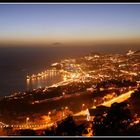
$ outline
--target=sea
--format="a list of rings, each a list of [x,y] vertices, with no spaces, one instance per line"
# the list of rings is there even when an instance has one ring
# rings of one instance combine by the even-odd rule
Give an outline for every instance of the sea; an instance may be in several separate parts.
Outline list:
[[[91,52],[91,51],[100,52],[108,52],[108,50],[111,52],[115,52],[119,51],[119,47],[117,50],[112,50],[108,48],[100,47],[92,47],[94,46],[86,47],[64,47],[59,46],[53,47],[24,47],[2,47],[4,46],[0,47],[0,97],[6,96],[16,92],[23,92],[27,90],[31,90],[35,88],[41,87],[50,86],[58,82],[62,81],[62,76],[58,74],[50,75],[39,81],[35,81],[35,83],[31,86],[30,87],[28,82],[27,84],[26,76],[29,75],[36,74],[43,71],[47,70],[51,64],[56,62],[60,62],[60,60],[72,58],[77,58],[81,56],[83,56]]]

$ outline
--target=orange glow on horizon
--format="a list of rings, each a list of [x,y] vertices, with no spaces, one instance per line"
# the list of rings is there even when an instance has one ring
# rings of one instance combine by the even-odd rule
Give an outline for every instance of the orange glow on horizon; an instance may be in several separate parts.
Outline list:
[[[10,45],[8,46],[17,45],[17,46],[24,45],[39,45],[56,46],[72,46],[72,45],[76,46],[87,45],[87,46],[94,45],[103,44],[101,45],[112,44],[140,44],[140,37],[121,37],[111,37],[113,38],[105,37],[87,37],[72,37],[68,38],[66,37],[62,39],[60,38],[55,39],[51,38],[43,37],[36,38],[36,37],[34,38],[23,38],[15,39],[17,38],[5,39],[0,39],[0,45]]]

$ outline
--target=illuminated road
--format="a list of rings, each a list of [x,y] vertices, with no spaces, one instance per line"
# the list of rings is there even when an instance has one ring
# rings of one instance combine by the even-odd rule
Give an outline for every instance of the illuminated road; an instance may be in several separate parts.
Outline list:
[[[105,106],[110,107],[112,103],[116,102],[119,103],[124,101],[128,99],[129,97],[130,99],[131,94],[135,91],[133,90],[130,91],[125,93],[109,101],[103,103],[102,105]]]
[[[112,106],[110,105],[116,102],[119,103],[124,101],[129,98],[130,98],[131,95],[134,91],[135,90],[131,90],[127,92],[123,94],[122,94],[119,96],[115,98],[113,98],[113,99],[103,103],[101,105],[109,107]],[[85,116],[87,114],[87,110],[84,110],[79,112],[75,114],[73,115],[75,116],[81,116],[81,115]],[[93,108],[96,106],[91,107]]]
[[[45,129],[45,128],[53,126],[56,122],[63,120],[61,119],[59,120],[58,120],[54,122],[50,122],[42,124],[38,125],[40,124],[30,124],[26,125],[28,124],[22,125],[8,125],[1,122],[0,124],[0,128],[7,127],[11,126],[12,127],[15,129],[25,129],[29,128],[34,130]],[[121,96],[116,97],[111,100],[108,101],[101,104],[102,105],[109,107],[112,106],[110,105],[116,102],[119,103],[124,101],[130,97],[131,95],[135,90],[131,90],[125,93],[120,95]],[[80,115],[84,116],[87,115],[87,109],[82,111],[81,111],[78,113],[74,114],[74,116],[82,116]],[[95,106],[91,107],[94,108],[95,108]]]
[[[26,125],[28,124],[21,124],[23,125],[18,124],[20,125],[16,124],[10,125],[2,123],[1,121],[0,124],[0,128],[8,127],[12,127],[14,129],[34,129],[32,130],[42,129],[53,126],[55,124],[53,122],[41,124],[30,124]]]
[[[15,131],[16,130],[29,129],[36,130],[45,129],[53,126],[58,122],[63,120],[68,116],[65,116],[65,117],[57,119],[58,120],[47,122],[48,123],[36,124],[33,123],[29,124],[11,124],[13,125],[6,124],[2,122],[0,122],[0,128],[12,127]]]

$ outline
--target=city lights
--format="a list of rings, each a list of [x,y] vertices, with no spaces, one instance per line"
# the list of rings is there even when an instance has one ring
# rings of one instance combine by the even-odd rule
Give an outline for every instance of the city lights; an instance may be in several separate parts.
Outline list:
[[[28,88],[28,91],[22,92],[15,92],[8,96],[4,96],[4,102],[10,103],[12,100],[14,103],[19,102],[22,107],[22,103],[27,103],[25,112],[26,112],[23,121],[15,121],[16,123],[7,124],[3,122],[0,124],[0,128],[6,128],[11,127],[17,130],[21,130],[28,129],[37,130],[49,128],[52,126],[58,127],[58,122],[63,122],[70,114],[74,117],[79,117],[79,119],[89,122],[96,116],[90,116],[89,109],[98,110],[98,107],[102,106],[110,108],[113,103],[120,103],[129,99],[134,92],[137,92],[140,86],[139,77],[139,62],[135,57],[135,62],[130,59],[134,54],[129,55],[121,55],[115,54],[111,55],[92,55],[80,58],[76,59],[65,59],[58,62],[52,64],[48,70],[40,72],[26,77],[26,82],[28,87],[32,85],[34,82],[38,82],[37,86],[33,89]],[[41,80],[43,81],[45,75],[49,75],[51,78],[55,75],[57,75],[57,71],[61,75],[62,79],[61,81],[45,87],[41,85]],[[26,110],[30,112],[27,106],[36,110],[37,108],[38,112],[37,114],[36,111],[31,111],[34,113],[29,115]],[[130,126],[132,126],[139,123],[140,121],[137,119],[132,121]],[[90,128],[86,128],[88,129],[88,134],[82,134],[90,137],[92,132]],[[104,113],[103,116],[107,118],[107,113]],[[57,70],[57,66],[62,66],[60,67]],[[46,110],[49,112],[45,115]],[[103,122],[98,122],[99,125]],[[81,118],[85,116],[85,119]],[[35,115],[36,117],[32,116]]]

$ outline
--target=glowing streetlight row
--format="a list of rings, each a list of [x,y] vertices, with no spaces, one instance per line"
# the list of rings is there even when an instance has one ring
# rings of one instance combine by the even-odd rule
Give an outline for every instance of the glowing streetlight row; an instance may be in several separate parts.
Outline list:
[[[28,80],[32,80],[38,78],[43,77],[47,75],[49,71],[52,72],[57,71],[55,70],[51,69],[53,70],[47,70],[43,72],[39,73],[35,75],[36,74],[32,74],[32,76],[26,76],[27,81]]]
[[[31,80],[37,78],[45,76],[47,73],[47,71],[42,72],[37,74],[38,75],[32,74],[32,76],[27,76],[27,78],[26,76],[27,80]]]
[[[10,125],[1,125],[0,128],[12,127],[13,128],[20,128],[33,127],[31,128],[44,126],[49,126],[53,125],[53,123],[49,124],[43,123],[45,124],[31,124],[25,125],[27,124],[23,125],[14,125],[16,124]]]

